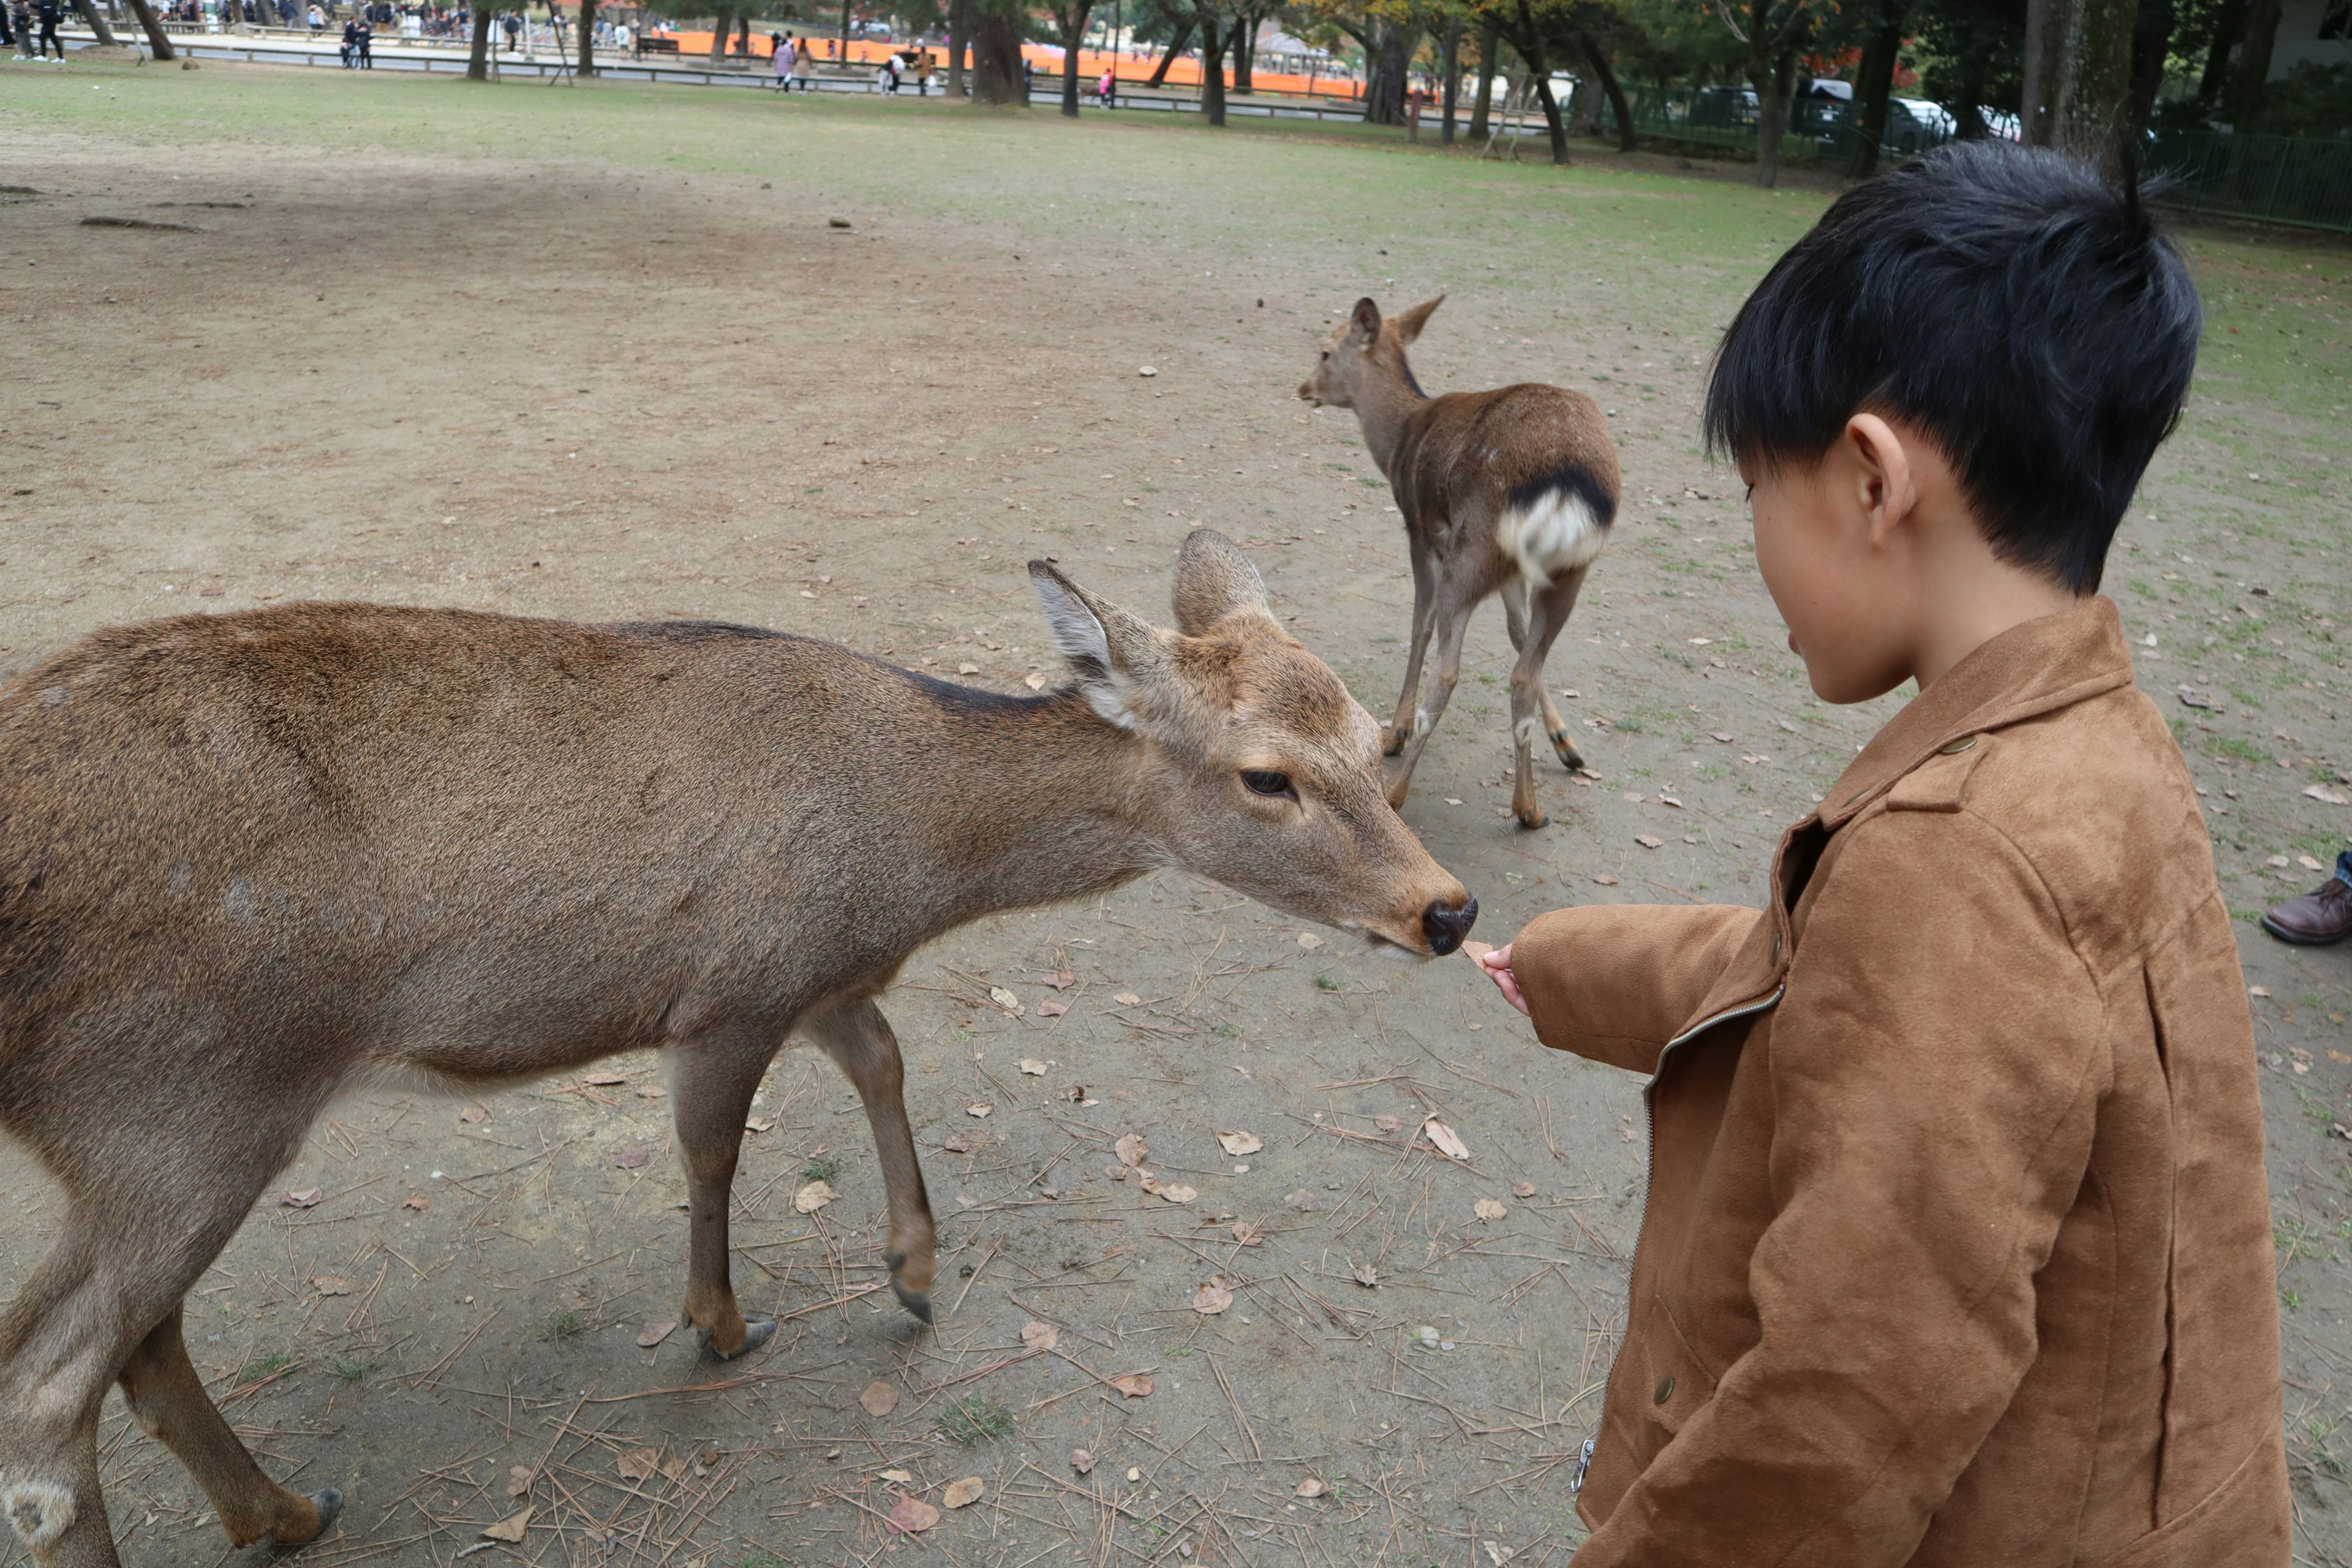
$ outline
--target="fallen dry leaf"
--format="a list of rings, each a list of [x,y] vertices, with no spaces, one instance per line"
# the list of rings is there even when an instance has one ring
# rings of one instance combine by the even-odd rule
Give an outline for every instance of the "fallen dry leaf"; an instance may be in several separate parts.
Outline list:
[[[2303,795],[2324,803],[2339,805],[2352,804],[2352,800],[2340,792],[2323,784],[2314,784],[2302,790]]]
[[[1196,1312],[1205,1316],[1221,1314],[1232,1306],[1234,1298],[1232,1290],[1223,1287],[1220,1280],[1213,1279],[1198,1287],[1191,1299],[1190,1304]]]
[[[688,1470],[688,1461],[684,1456],[678,1456],[663,1462],[659,1468],[663,1477],[674,1482],[679,1481]]]
[[[897,1408],[901,1397],[899,1390],[893,1385],[880,1381],[876,1381],[869,1384],[859,1395],[859,1405],[869,1415],[877,1419],[887,1416]]]
[[[2268,998],[2272,996],[2272,993],[2267,987],[2257,985],[2250,985],[2247,989],[2249,995],[2263,998]]]
[[[666,1098],[667,1094],[667,1089],[657,1084],[650,1083],[644,1083],[636,1086],[634,1090],[635,1096],[642,1099],[652,1100]]]
[[[496,1523],[484,1528],[479,1534],[484,1539],[511,1543],[520,1543],[522,1540],[536,1510],[527,1506],[520,1511]]]
[[[1131,1168],[1141,1165],[1150,1154],[1149,1145],[1139,1135],[1130,1132],[1121,1136],[1114,1144],[1114,1152],[1122,1164]]]
[[[948,1134],[942,1141],[940,1147],[944,1152],[959,1153],[970,1152],[974,1146],[970,1138],[960,1132]]]
[[[911,1473],[905,1468],[885,1468],[879,1472],[879,1479],[904,1486],[911,1484],[913,1479]]]
[[[1236,1222],[1231,1226],[1231,1234],[1237,1244],[1246,1247],[1261,1246],[1264,1239],[1263,1232],[1256,1226],[1246,1222]]]
[[[1376,1267],[1369,1263],[1356,1265],[1351,1271],[1351,1277],[1360,1286],[1369,1289],[1377,1288],[1379,1281]]]
[[[979,1500],[984,1492],[984,1482],[981,1477],[972,1476],[951,1482],[942,1490],[941,1500],[947,1509],[961,1509]]]
[[[1047,683],[1045,679],[1041,673],[1032,672],[1024,678],[1024,684],[1033,691],[1042,690]]]
[[[940,1510],[911,1497],[903,1497],[891,1508],[886,1519],[892,1527],[904,1533],[912,1534],[929,1530],[938,1524],[940,1517]]]
[[[1113,1001],[1121,1006],[1133,1007],[1140,1005],[1141,998],[1136,994],[1129,992],[1121,992],[1114,994]]]
[[[1320,1498],[1328,1494],[1329,1488],[1320,1479],[1309,1478],[1299,1482],[1295,1490],[1295,1495],[1304,1499]]]
[[[1157,1387],[1150,1376],[1142,1373],[1130,1373],[1113,1377],[1108,1381],[1127,1398],[1139,1399],[1150,1396]]]
[[[764,1117],[751,1116],[747,1118],[745,1124],[746,1131],[755,1133],[763,1133],[773,1129],[777,1123],[777,1118],[773,1116]]]
[[[796,1212],[805,1215],[812,1214],[838,1200],[840,1194],[826,1182],[820,1180],[804,1184],[794,1194],[793,1205]]]
[[[1377,1130],[1383,1133],[1392,1133],[1401,1130],[1403,1125],[1402,1119],[1395,1115],[1382,1112],[1374,1117],[1374,1124]]]
[[[1074,1471],[1082,1476],[1090,1473],[1097,1462],[1095,1455],[1087,1449],[1077,1448],[1071,1451],[1068,1461]]]
[[[410,1194],[404,1202],[403,1207],[420,1212],[429,1209],[431,1201],[421,1194]]]
[[[994,1108],[992,1102],[974,1102],[966,1105],[967,1114],[977,1119],[983,1119],[992,1113]]]
[[[1020,1332],[1021,1339],[1024,1345],[1034,1351],[1045,1352],[1054,1351],[1058,1342],[1059,1327],[1039,1321],[1032,1320],[1024,1324]]]
[[[1140,1468],[1137,1467],[1130,1467],[1126,1473],[1126,1479],[1130,1482],[1138,1482],[1142,1479]]]
[[[1018,1068],[1021,1073],[1030,1076],[1045,1076],[1048,1070],[1047,1063],[1038,1058],[1022,1058],[1018,1064]]]
[[[1192,1203],[1198,1196],[1196,1189],[1182,1184],[1168,1184],[1159,1188],[1157,1194],[1171,1204],[1183,1205]]]
[[[1065,968],[1042,977],[1043,983],[1057,990],[1066,990],[1075,984],[1076,978],[1074,971]]]
[[[1655,849],[1662,847],[1664,840],[1654,836],[1647,835],[1635,835],[1635,843],[1648,849]]]
[[[458,1118],[461,1123],[471,1124],[478,1123],[486,1119],[488,1113],[485,1108],[474,1104],[460,1111]]]
[[[1536,1195],[1537,1188],[1532,1183],[1521,1182],[1514,1184],[1511,1190],[1514,1196],[1524,1200]]]
[[[627,1074],[612,1071],[601,1071],[586,1075],[582,1081],[587,1085],[596,1087],[610,1087],[621,1085],[628,1081]]]
[[[1319,935],[1310,931],[1302,931],[1297,934],[1297,941],[1298,946],[1303,949],[1311,951],[1324,945],[1324,939]]]
[[[660,1456],[656,1449],[648,1447],[623,1451],[615,1460],[616,1471],[625,1481],[639,1482],[651,1479],[659,1474]]]
[[[510,1498],[519,1498],[527,1494],[535,1479],[535,1472],[532,1468],[518,1465],[510,1468],[508,1491]]]
[[[1592,882],[1601,886],[1612,887],[1620,885],[1622,879],[1614,873],[1603,871],[1594,873],[1591,878]]]
[[[1040,1017],[1056,1017],[1064,1016],[1068,1011],[1067,1005],[1060,1001],[1049,998],[1040,1000],[1035,1006],[1035,1011]]]
[[[350,1295],[354,1288],[349,1279],[334,1276],[319,1276],[311,1279],[310,1282],[320,1295],[331,1297]]]
[[[618,1150],[613,1157],[613,1165],[624,1169],[636,1169],[645,1166],[649,1162],[650,1152],[646,1146],[634,1145]]]
[[[677,1325],[674,1321],[656,1322],[650,1322],[642,1326],[636,1337],[635,1343],[641,1348],[652,1348],[663,1342]]]
[[[1244,1156],[1260,1152],[1264,1147],[1262,1140],[1246,1131],[1219,1131],[1215,1135],[1222,1149],[1228,1156]]]
[[[1474,1213],[1481,1222],[1491,1222],[1506,1218],[1507,1212],[1507,1205],[1497,1200],[1490,1198],[1478,1198],[1474,1205]]]
[[[991,1000],[1003,1010],[1013,1016],[1019,1016],[1025,1012],[1016,994],[1007,988],[1001,986],[992,986],[989,994]]]
[[[318,1186],[299,1191],[290,1191],[282,1195],[280,1200],[281,1205],[302,1209],[307,1209],[317,1205],[323,1199],[323,1190]]]
[[[1423,1123],[1422,1131],[1438,1150],[1452,1158],[1466,1162],[1472,1157],[1466,1145],[1454,1130],[1434,1117],[1429,1117]]]
[[[1286,1205],[1299,1212],[1306,1213],[1316,1212],[1321,1208],[1321,1203],[1314,1194],[1303,1187],[1286,1195],[1284,1201]]]

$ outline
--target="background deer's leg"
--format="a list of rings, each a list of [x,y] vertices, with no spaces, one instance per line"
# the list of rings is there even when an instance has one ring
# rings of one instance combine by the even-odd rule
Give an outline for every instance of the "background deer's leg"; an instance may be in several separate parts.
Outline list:
[[[729,1205],[745,1122],[752,1097],[782,1037],[761,1032],[730,1034],[695,1040],[674,1049],[675,1122],[688,1178],[690,1234],[688,1289],[680,1321],[696,1329],[698,1344],[725,1361],[766,1343],[777,1328],[772,1319],[746,1322],[732,1289],[729,1257]]]
[[[1449,583],[1441,585],[1438,600],[1432,616],[1438,646],[1438,669],[1414,718],[1414,731],[1403,752],[1401,769],[1388,785],[1387,795],[1391,806],[1402,806],[1409,793],[1412,773],[1436,724],[1441,720],[1458,680],[1463,642],[1477,600]]]
[[[231,1541],[241,1547],[268,1536],[285,1547],[317,1539],[332,1522],[341,1507],[341,1494],[330,1489],[305,1499],[269,1481],[213,1404],[190,1361],[183,1340],[182,1306],[176,1304],[129,1356],[119,1376],[132,1414],[145,1432],[168,1447],[213,1503]]]
[[[1505,612],[1507,635],[1515,652],[1524,650],[1526,628],[1526,584],[1523,577],[1515,574],[1507,580],[1499,591]]]
[[[903,1069],[899,1048],[888,1023],[873,998],[863,997],[824,1004],[801,1022],[801,1028],[838,1065],[859,1092],[869,1119],[885,1182],[891,1235],[885,1258],[891,1271],[893,1288],[903,1306],[927,1324],[934,1321],[929,1294],[935,1269],[935,1228],[911,1130],[903,1105]]]
[[[1533,739],[1539,714],[1561,762],[1571,769],[1582,764],[1544,687],[1544,665],[1549,647],[1567,622],[1590,566],[1576,569],[1532,597],[1526,639],[1512,674],[1511,695],[1515,761],[1514,809],[1522,826],[1541,827],[1546,818],[1536,799],[1532,758]]]
[[[1423,659],[1432,632],[1432,616],[1435,596],[1435,570],[1429,548],[1418,533],[1408,531],[1408,544],[1414,585],[1414,599],[1408,659],[1395,718],[1385,748],[1385,755],[1399,755],[1410,740],[1415,726]]]

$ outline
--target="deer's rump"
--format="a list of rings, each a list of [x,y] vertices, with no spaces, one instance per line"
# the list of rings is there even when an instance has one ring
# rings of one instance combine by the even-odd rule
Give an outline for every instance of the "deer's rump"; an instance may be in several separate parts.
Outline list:
[[[1542,384],[1519,384],[1486,392],[1444,395],[1422,404],[1410,417],[1391,463],[1391,484],[1411,529],[1464,526],[1473,520],[1455,515],[1468,503],[1494,506],[1498,567],[1516,568],[1538,586],[1600,555],[1619,501],[1618,463],[1597,405],[1580,392]]]

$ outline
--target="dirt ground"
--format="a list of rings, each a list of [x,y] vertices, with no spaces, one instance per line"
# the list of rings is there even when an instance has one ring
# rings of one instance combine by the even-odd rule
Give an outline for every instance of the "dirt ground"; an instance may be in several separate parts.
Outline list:
[[[1485,940],[1563,902],[1757,899],[1772,847],[1897,700],[1838,711],[1811,700],[1751,568],[1737,483],[1694,446],[1699,363],[1738,295],[1820,208],[1818,195],[1755,195],[1652,161],[1555,174],[1437,163],[1318,139],[920,119],[897,106],[709,105],[681,92],[502,89],[497,127],[450,121],[448,83],[332,83],[343,118],[271,121],[270,101],[329,89],[221,67],[191,78],[76,64],[0,107],[23,194],[0,209],[0,679],[107,623],[312,597],[382,599],[579,618],[709,616],[803,631],[1003,691],[1055,668],[1021,563],[1051,552],[1075,577],[1162,621],[1175,544],[1198,521],[1244,541],[1296,630],[1381,715],[1394,703],[1409,589],[1397,523],[1348,415],[1296,403],[1314,331],[1363,291],[1392,306],[1453,288],[1415,359],[1433,389],[1546,378],[1588,387],[1612,409],[1628,479],[1624,521],[1549,671],[1599,780],[1544,772],[1548,829],[1518,832],[1507,813],[1507,642],[1492,608],[1405,816],[1482,900]],[[471,1102],[373,1093],[339,1107],[188,1302],[198,1367],[273,1475],[350,1497],[339,1531],[302,1563],[501,1561],[716,1568],[942,1554],[950,1563],[1559,1563],[1581,1538],[1567,1485],[1615,1344],[1645,1173],[1638,1082],[1541,1049],[1460,961],[1401,969],[1189,877],[1162,875],[1096,904],[990,919],[917,955],[886,1005],[909,1053],[908,1100],[943,1230],[936,1332],[877,1293],[882,1189],[857,1100],[829,1065],[794,1047],[771,1070],[736,1193],[737,1285],[784,1328],[757,1359],[714,1368],[669,1323],[683,1287],[683,1190],[655,1062]],[[2323,799],[2352,763],[2344,709],[2340,344],[2342,252],[2206,237],[2197,262],[2223,321],[2260,332],[2286,300],[2311,340],[2216,340],[2197,408],[2127,527],[2110,582],[2210,801],[2229,899],[2247,911],[2313,883],[2352,821]],[[2291,952],[2242,924],[2271,1118],[2302,1562],[2352,1563],[2347,1184],[2352,951]],[[104,1436],[110,1502],[126,1563],[213,1563],[225,1544],[200,1493],[111,1404]],[[14,1152],[0,1152],[0,1292],[22,1280],[58,1224],[58,1195]],[[985,1489],[911,1544],[883,1516],[971,1476]],[[1129,1133],[1167,1191],[1107,1178]],[[1467,1142],[1456,1163],[1416,1134],[1433,1115]],[[83,226],[90,216],[189,223],[194,231]],[[823,1175],[840,1198],[803,1215],[794,1194]],[[480,1533],[529,1508],[519,1543]]]

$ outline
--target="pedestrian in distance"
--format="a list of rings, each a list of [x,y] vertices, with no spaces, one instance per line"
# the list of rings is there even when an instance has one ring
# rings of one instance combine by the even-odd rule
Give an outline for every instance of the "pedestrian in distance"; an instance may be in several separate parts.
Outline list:
[[[61,19],[61,11],[57,0],[37,0],[33,13],[38,27],[35,58],[47,58],[53,53],[56,59],[62,62],[66,55],[57,31]]]
[[[22,60],[34,58],[34,22],[29,0],[10,0],[6,6],[13,32],[14,54]]]
[[[365,70],[372,70],[372,46],[373,28],[369,21],[363,18],[357,23],[354,40],[357,68]]]
[[[21,58],[22,50],[18,41],[20,36],[7,5],[0,4],[0,44],[8,47],[12,52]]]
[[[2278,1279],[2255,1039],[2235,937],[2190,776],[2161,711],[2138,687],[2117,606],[2097,591],[2117,527],[2189,392],[2202,323],[2195,284],[2126,169],[2119,183],[2057,152],[1959,141],[1848,190],[1769,272],[1726,330],[1702,406],[1706,438],[1748,482],[1755,561],[1818,697],[1857,704],[1916,680],[1917,689],[1780,842],[1762,907],[1591,903],[1546,914],[1478,962],[1546,1045],[1644,1075],[1651,1163],[1639,1246],[1598,1428],[1570,1482],[1587,1526],[1577,1566],[2289,1568],[2295,1510],[2283,1432]]]
[[[1115,69],[1110,67],[1106,67],[1097,82],[1097,91],[1099,106],[1105,110],[1114,107],[1116,83]]]
[[[357,23],[355,18],[346,20],[341,37],[339,53],[342,68],[348,69],[354,68],[357,44]]]
[[[916,75],[919,96],[928,97],[928,85],[932,78],[934,66],[930,55],[927,47],[917,56]]]
[[[772,32],[770,36],[773,85],[779,92],[788,91],[793,61],[793,50],[788,36]]]
[[[811,90],[814,62],[814,46],[804,37],[794,40],[793,83],[803,94]]]

